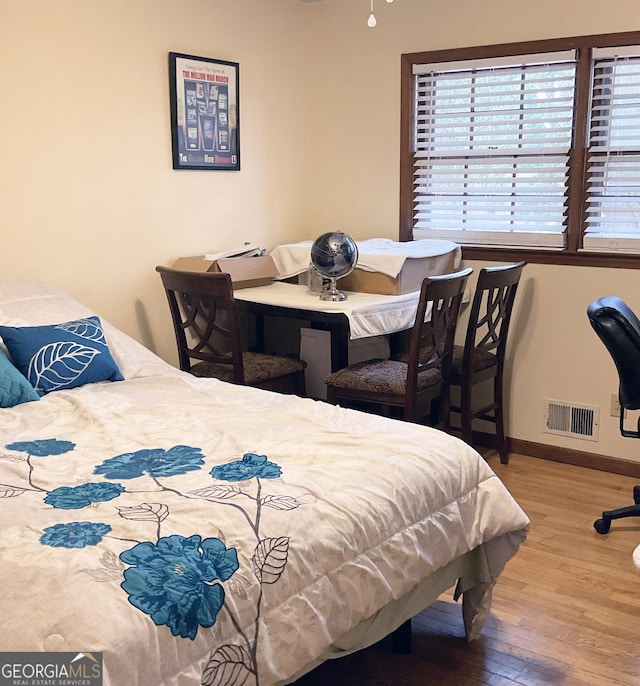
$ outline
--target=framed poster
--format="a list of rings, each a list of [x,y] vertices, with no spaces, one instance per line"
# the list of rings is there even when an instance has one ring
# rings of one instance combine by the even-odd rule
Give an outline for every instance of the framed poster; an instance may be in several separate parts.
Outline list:
[[[228,170],[240,170],[239,119],[239,63],[169,52],[170,99],[173,169]]]

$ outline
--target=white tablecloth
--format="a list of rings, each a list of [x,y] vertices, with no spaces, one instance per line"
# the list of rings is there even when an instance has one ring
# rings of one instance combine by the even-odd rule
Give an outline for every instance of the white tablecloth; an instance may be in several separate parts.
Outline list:
[[[277,306],[324,312],[344,313],[347,317],[350,327],[350,339],[356,339],[387,334],[413,327],[419,296],[419,291],[397,296],[349,292],[347,300],[340,302],[320,301],[318,294],[309,293],[307,286],[273,281],[271,285],[237,290],[233,293],[236,299]]]
[[[461,247],[453,242],[444,240],[428,239],[404,242],[397,242],[384,238],[356,241],[359,253],[357,267],[366,271],[376,271],[392,277],[397,277],[407,259],[437,257],[454,253],[454,264],[459,266],[461,258]],[[304,241],[298,243],[278,245],[270,254],[275,263],[281,278],[288,278],[302,273],[309,268],[310,258],[310,251],[313,241]]]

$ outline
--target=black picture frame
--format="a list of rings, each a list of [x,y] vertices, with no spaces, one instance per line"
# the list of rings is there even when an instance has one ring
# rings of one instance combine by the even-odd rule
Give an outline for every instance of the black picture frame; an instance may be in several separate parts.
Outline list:
[[[239,63],[171,52],[169,57],[170,103],[173,168],[179,169],[240,171],[239,101]]]

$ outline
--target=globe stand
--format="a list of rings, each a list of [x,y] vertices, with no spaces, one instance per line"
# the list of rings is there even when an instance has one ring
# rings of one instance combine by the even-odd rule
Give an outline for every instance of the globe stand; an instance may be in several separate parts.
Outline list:
[[[336,285],[337,279],[336,277],[329,277],[323,280],[323,284],[319,299],[322,301],[329,301],[338,302],[346,300],[347,296],[345,293],[338,290]]]

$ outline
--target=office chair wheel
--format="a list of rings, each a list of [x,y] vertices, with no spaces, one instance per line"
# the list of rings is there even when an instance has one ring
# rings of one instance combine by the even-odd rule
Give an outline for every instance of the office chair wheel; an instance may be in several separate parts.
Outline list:
[[[606,534],[609,532],[611,525],[611,520],[601,518],[594,522],[594,527],[596,531],[600,534]]]

